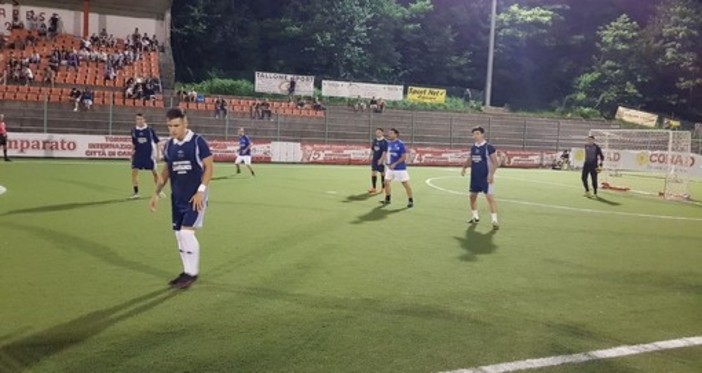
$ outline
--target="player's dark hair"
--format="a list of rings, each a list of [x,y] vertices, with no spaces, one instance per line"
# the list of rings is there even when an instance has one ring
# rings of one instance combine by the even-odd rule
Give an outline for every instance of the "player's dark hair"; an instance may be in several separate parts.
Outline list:
[[[595,137],[591,135],[587,137],[590,139],[595,140]]]
[[[394,128],[390,128],[392,129],[388,130],[394,133],[399,136],[399,134],[400,134],[398,130]]]
[[[475,131],[482,133],[480,134],[484,134],[485,132],[484,128],[480,126],[477,126],[471,129],[471,133],[477,132]]]
[[[136,114],[136,117],[143,117],[143,114],[139,112],[139,113]]]
[[[170,120],[183,118],[187,117],[185,111],[179,108],[172,108],[167,111],[166,116],[167,119]]]
[[[378,127],[377,129],[376,127],[376,131],[381,130],[379,131],[384,132],[383,128]]]

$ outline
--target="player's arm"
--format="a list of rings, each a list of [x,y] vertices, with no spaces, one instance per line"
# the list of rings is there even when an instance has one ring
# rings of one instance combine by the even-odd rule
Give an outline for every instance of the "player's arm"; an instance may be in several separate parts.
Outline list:
[[[465,176],[466,174],[466,170],[470,167],[471,163],[471,159],[470,154],[469,155],[466,159],[466,161],[463,166],[461,172],[461,176]]]
[[[489,155],[490,159],[489,166],[488,183],[492,184],[494,180],[494,176],[498,167],[499,162],[496,151]]]
[[[169,170],[169,164],[165,163],[163,168],[161,172],[161,175],[156,188],[155,192],[152,197],[149,203],[150,210],[155,213],[157,206],[160,196],[160,195],[163,190],[168,182],[170,177]]]
[[[199,212],[203,210],[205,206],[204,199],[205,201],[205,193],[208,188],[213,175],[214,167],[213,157],[210,155],[202,160],[204,169],[200,185],[196,194],[192,197],[190,201],[193,209]]]
[[[602,151],[598,144],[596,147],[596,155],[599,160],[599,165],[601,168],[604,161],[604,156]]]

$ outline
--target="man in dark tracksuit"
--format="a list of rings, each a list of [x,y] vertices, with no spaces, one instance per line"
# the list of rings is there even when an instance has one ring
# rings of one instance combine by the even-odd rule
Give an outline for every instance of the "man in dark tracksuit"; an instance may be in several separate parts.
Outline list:
[[[593,190],[595,196],[597,195],[598,181],[598,167],[602,167],[602,163],[604,160],[604,156],[600,147],[595,142],[594,136],[589,136],[587,139],[587,143],[585,146],[585,160],[582,171],[582,180],[584,188],[585,188],[586,196],[590,197],[591,196],[587,181],[588,181],[588,174],[591,177]]]

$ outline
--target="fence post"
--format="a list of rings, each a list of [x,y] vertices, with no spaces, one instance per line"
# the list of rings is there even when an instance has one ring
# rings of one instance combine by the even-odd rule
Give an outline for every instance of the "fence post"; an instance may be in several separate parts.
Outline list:
[[[372,141],[373,137],[373,129],[372,131],[373,125],[373,114],[372,110],[369,109],[368,119],[369,141]]]
[[[325,144],[328,144],[329,136],[329,129],[328,116],[329,112],[327,111],[324,116],[325,132]]]
[[[43,123],[44,133],[48,133],[48,95],[45,95],[44,98],[44,113]]]
[[[411,133],[410,146],[414,146],[415,134],[415,112],[413,109],[411,112],[411,123],[410,131]]]
[[[110,97],[111,96],[109,108],[108,128],[108,134],[111,135],[113,134],[113,120],[114,100],[114,93],[111,93]]]
[[[453,146],[453,128],[454,124],[453,121],[453,117],[450,117],[449,128],[449,147],[452,148]]]
[[[276,141],[280,141],[280,115],[278,114],[276,114]]]
[[[524,121],[523,130],[523,150],[526,150],[526,146],[527,126],[527,120],[525,117]]]
[[[230,125],[229,121],[229,117],[228,113],[226,114],[225,115],[225,130],[224,137],[225,141],[228,140],[229,134],[229,125]]]
[[[486,119],[488,119],[487,129],[487,133],[489,133],[491,137],[492,136],[491,127],[491,118],[490,116]]]
[[[561,123],[560,119],[557,123],[557,132],[556,147],[556,151],[558,152],[560,148],[560,135],[561,127]]]

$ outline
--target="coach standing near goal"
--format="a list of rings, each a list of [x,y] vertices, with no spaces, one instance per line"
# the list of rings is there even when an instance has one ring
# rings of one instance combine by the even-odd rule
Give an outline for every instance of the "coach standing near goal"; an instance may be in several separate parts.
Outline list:
[[[3,151],[4,161],[9,162],[10,160],[7,154],[7,130],[6,125],[4,121],[4,114],[0,114],[0,147],[2,147]]]
[[[592,197],[588,185],[588,174],[591,178],[594,195],[597,196],[598,180],[598,167],[601,167],[604,160],[604,156],[600,147],[595,142],[594,136],[588,136],[586,145],[585,146],[585,160],[582,171],[582,182],[585,189],[585,197]]]

